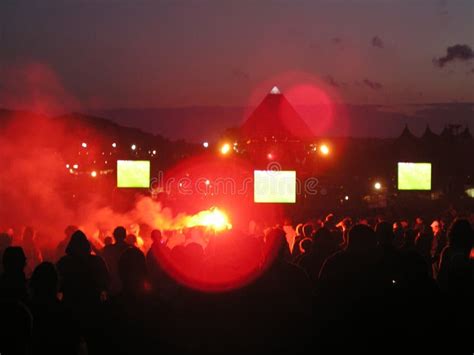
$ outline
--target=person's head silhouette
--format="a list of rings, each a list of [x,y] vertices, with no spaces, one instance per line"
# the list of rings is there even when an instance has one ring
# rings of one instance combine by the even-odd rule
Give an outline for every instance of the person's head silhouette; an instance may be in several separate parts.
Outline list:
[[[111,245],[113,244],[113,240],[112,237],[108,236],[107,235],[104,239],[104,245],[106,246]]]
[[[449,230],[448,235],[449,245],[453,248],[464,251],[469,254],[473,246],[474,240],[473,231],[471,226],[468,220],[464,219],[456,219],[452,224]]]
[[[121,243],[125,241],[126,235],[126,230],[123,226],[119,226],[115,228],[113,232],[113,236],[116,243]]]
[[[73,233],[69,242],[66,249],[66,255],[82,256],[89,255],[91,251],[91,247],[89,242],[85,234],[81,230],[77,230],[77,231]]]
[[[349,232],[348,237],[348,241],[347,250],[354,251],[368,251],[374,248],[377,242],[374,231],[368,226],[363,224],[358,224],[353,226]]]
[[[392,244],[394,237],[393,229],[393,225],[387,221],[378,222],[375,228],[375,232],[378,244],[382,246],[387,246]]]
[[[162,238],[162,234],[160,230],[157,229],[153,229],[151,233],[151,238],[153,242],[159,244],[161,242]]]
[[[12,238],[6,233],[0,233],[0,251],[3,250],[8,247],[11,246],[12,240]],[[1,254],[0,257],[1,259]]]
[[[26,257],[24,252],[22,248],[17,246],[7,247],[4,252],[2,261],[3,263],[4,271],[7,273],[22,273],[26,265]]]
[[[32,292],[33,299],[38,300],[56,300],[56,297],[58,289],[58,273],[53,263],[47,262],[43,262],[36,267],[34,271],[30,280],[30,285]]]

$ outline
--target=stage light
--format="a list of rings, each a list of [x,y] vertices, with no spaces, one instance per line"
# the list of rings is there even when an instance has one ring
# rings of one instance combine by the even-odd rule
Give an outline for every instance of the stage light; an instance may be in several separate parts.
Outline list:
[[[330,151],[328,146],[324,144],[320,146],[320,148],[321,154],[326,155],[328,155]]]
[[[94,178],[97,176],[97,172],[96,171],[92,171],[91,173],[91,177],[95,177]]]
[[[206,185],[210,185],[210,181],[207,179],[205,182]]]
[[[209,147],[209,143],[206,141],[204,142],[202,143],[204,144],[202,144],[204,148],[208,148]]]
[[[81,144],[83,148],[87,148],[87,143],[84,142]]]
[[[78,164],[74,164],[73,167],[74,169],[78,169]]]
[[[69,169],[70,167],[70,165],[68,164],[66,164],[66,168]]]
[[[267,159],[270,160],[274,159],[273,158],[273,154],[272,153],[268,153],[267,155]]]
[[[347,201],[349,200],[349,196],[347,194],[344,199]]]
[[[152,153],[154,155],[156,155],[156,150],[153,150]]]
[[[380,190],[382,188],[382,184],[380,182],[376,182],[374,183],[374,187],[376,190]]]
[[[136,150],[136,148],[137,148],[135,144],[132,144],[131,147],[132,150]]]
[[[115,148],[117,147],[117,145],[114,141],[114,143],[112,143],[112,147]]]
[[[226,143],[224,144],[223,144],[220,150],[220,152],[224,155],[228,154],[230,152],[231,148],[230,144]]]

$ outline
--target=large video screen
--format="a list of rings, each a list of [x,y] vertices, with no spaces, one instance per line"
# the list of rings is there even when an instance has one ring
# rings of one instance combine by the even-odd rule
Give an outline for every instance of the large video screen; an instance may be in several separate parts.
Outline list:
[[[398,162],[398,190],[431,190],[431,163],[424,163],[402,162]]]
[[[117,188],[150,188],[150,161],[138,160],[117,160]]]
[[[254,170],[254,203],[296,203],[296,171],[278,171]]]

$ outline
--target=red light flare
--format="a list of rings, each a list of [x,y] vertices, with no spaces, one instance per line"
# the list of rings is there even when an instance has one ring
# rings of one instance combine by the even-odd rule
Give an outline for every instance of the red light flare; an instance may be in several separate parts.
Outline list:
[[[171,251],[165,247],[154,250],[157,259],[164,270],[177,282],[193,289],[208,292],[225,292],[242,287],[250,283],[260,276],[263,271],[271,264],[276,255],[277,244],[275,240],[269,239],[262,245],[258,239],[246,235],[234,229],[210,236],[205,252],[197,243],[191,243],[186,246],[174,247]],[[199,233],[203,229],[195,229],[186,230],[185,234]]]
[[[349,126],[350,122],[345,111],[340,94],[341,88],[336,88],[325,81],[324,78],[299,71],[289,71],[275,75],[257,85],[250,95],[247,106],[248,108],[244,114],[242,122],[244,122],[270,91],[276,85],[282,93],[312,131],[308,132],[296,132],[292,129],[291,122],[286,122],[290,131],[294,134],[301,138],[305,138],[317,136],[327,136],[329,135],[346,136],[349,131]]]
[[[262,252],[259,248],[259,240],[248,236],[249,221],[262,215],[253,201],[253,168],[246,162],[233,155],[226,157],[212,153],[190,158],[180,163],[164,175],[162,183],[165,189],[171,189],[175,200],[172,209],[180,213],[194,214],[200,211],[216,206],[227,215],[232,226],[231,230],[206,233],[203,227],[188,228],[183,231],[185,238],[202,237],[205,233],[208,244],[205,251],[206,257],[204,261],[201,249],[197,246],[176,247],[158,258],[163,269],[178,282],[188,287],[207,292],[221,292],[242,287],[258,277],[262,271]],[[272,214],[277,214],[280,206],[265,206]],[[263,250],[263,255],[269,257],[271,248]],[[182,183],[186,189],[179,191],[179,183]],[[223,181],[225,186],[218,182]]]

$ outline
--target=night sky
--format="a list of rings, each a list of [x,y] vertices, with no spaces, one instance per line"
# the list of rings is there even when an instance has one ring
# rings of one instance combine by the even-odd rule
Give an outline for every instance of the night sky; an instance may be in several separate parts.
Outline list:
[[[388,104],[474,101],[474,1],[336,1],[208,1],[68,0],[1,0],[0,5],[0,106],[27,106],[32,99],[56,100],[56,104],[74,108],[172,107],[191,106],[246,106],[254,92],[269,89],[270,83],[290,86],[296,82],[279,83],[279,79],[287,77],[305,78],[327,92],[335,102]]]

